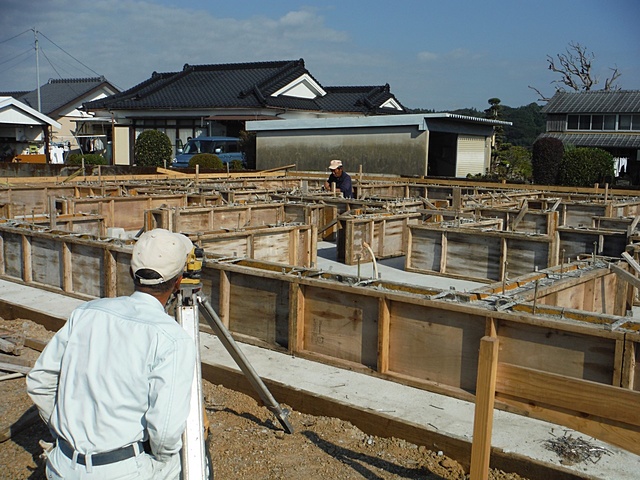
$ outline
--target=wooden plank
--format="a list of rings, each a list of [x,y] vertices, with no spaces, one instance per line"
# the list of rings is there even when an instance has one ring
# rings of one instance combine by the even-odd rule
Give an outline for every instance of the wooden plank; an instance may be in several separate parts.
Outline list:
[[[7,340],[3,338],[0,338],[0,351],[8,353],[11,353],[15,355],[20,355],[22,351],[23,345],[12,341]]]
[[[388,301],[382,297],[379,300],[378,323],[378,372],[383,374],[388,372],[389,368],[389,342],[390,320],[390,314],[389,301]]]
[[[0,352],[0,362],[10,364],[29,367],[32,367],[34,362],[23,358],[12,355],[2,354]]]
[[[639,279],[625,270],[618,266],[610,263],[609,268],[613,271],[623,280],[631,284],[636,288],[640,288],[640,279]]]
[[[297,283],[291,283],[289,287],[289,341],[288,348],[291,353],[295,354],[304,350],[304,312],[305,308],[304,304],[305,300],[303,287]]]
[[[31,370],[31,367],[27,366],[20,365],[16,365],[11,363],[0,361],[0,370],[10,372],[14,372],[26,374]]]
[[[25,340],[24,345],[27,347],[37,351],[42,352],[47,344],[47,341],[43,341],[35,338],[27,337]]]
[[[637,409],[640,402],[640,393],[612,386],[528,368],[500,362],[498,366],[498,376],[495,390],[500,393],[576,412],[576,415],[592,415],[617,422],[621,422],[636,427],[640,427],[640,417],[637,413]]]
[[[528,210],[528,204],[526,198],[523,202],[523,205],[520,211],[517,216],[513,221],[511,227],[511,228],[514,232],[516,230],[519,223],[521,222]]]
[[[230,298],[230,281],[229,276],[231,273],[224,270],[220,270],[219,277],[219,316],[222,322],[227,329],[229,328],[229,320]]]
[[[496,337],[483,337],[480,342],[480,348],[478,364],[478,375],[477,379],[473,434],[470,475],[471,480],[487,480],[489,472],[494,405],[499,343]]]

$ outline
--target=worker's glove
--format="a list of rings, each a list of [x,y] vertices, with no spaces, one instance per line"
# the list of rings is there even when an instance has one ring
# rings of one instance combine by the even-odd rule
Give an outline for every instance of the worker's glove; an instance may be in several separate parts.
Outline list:
[[[47,459],[48,455],[54,447],[54,443],[47,442],[43,440],[39,440],[39,444],[43,451],[40,455],[39,457],[43,459]]]

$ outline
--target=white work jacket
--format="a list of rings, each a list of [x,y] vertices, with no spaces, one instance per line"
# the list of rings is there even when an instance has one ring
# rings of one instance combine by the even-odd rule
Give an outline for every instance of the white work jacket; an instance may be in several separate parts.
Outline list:
[[[151,295],[135,291],[131,296],[90,301],[74,310],[64,327],[52,338],[27,377],[28,392],[55,436],[63,436],[79,453],[90,454],[110,451],[141,440],[149,439],[153,456],[161,462],[179,452],[182,444],[181,435],[186,425],[196,358],[194,342],[172,317],[165,313],[163,305]]]

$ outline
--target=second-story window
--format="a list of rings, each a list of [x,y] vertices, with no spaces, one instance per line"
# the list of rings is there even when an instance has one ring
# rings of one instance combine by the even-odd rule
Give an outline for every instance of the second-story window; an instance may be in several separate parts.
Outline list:
[[[579,115],[567,115],[567,130],[613,131],[618,130],[623,131],[636,130],[640,131],[640,114],[621,114],[617,115],[613,114],[608,114],[604,115],[600,114],[583,114]]]

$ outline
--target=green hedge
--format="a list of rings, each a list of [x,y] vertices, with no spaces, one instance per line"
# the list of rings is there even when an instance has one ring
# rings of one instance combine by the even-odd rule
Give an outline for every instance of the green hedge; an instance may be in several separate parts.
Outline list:
[[[558,178],[558,184],[566,186],[577,186],[588,187],[592,186],[596,183],[611,183],[615,174],[614,170],[615,162],[612,154],[602,149],[582,147],[580,148],[570,148],[565,151],[560,167]]]
[[[108,161],[101,155],[97,154],[83,154],[73,153],[75,154],[70,154],[66,161],[67,164],[72,165],[82,165],[83,161],[85,165],[108,165]]]
[[[215,169],[219,170],[224,168],[223,163],[219,157],[213,154],[207,153],[201,153],[193,156],[189,161],[189,167],[194,167],[198,165],[203,168]]]

